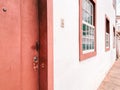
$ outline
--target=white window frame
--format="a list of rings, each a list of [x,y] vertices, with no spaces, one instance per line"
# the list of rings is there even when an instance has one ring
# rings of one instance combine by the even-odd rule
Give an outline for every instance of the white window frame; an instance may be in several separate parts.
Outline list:
[[[107,49],[110,48],[110,34],[106,32],[105,36],[106,35],[105,43],[107,44],[105,44]],[[107,43],[108,41],[108,45]]]
[[[113,48],[115,48],[116,42],[115,30],[115,27],[113,27]]]
[[[92,45],[92,40],[94,40],[94,49],[91,48],[91,49],[88,50],[87,49],[83,50],[83,47],[82,47],[83,54],[90,53],[90,52],[94,52],[95,51],[95,26],[93,25],[93,19],[94,17],[93,17],[93,9],[94,9],[93,4],[91,3],[91,1],[88,0],[85,0],[88,1],[89,4],[92,6],[92,10],[89,11],[92,11],[91,16],[92,16],[92,21],[91,24],[88,21],[84,21],[84,19],[82,18],[82,26],[84,24],[90,28],[93,28],[90,30],[90,33],[91,33],[91,31],[93,32],[93,38],[92,35],[88,35],[88,36],[87,35],[83,35],[83,29],[82,29],[82,40],[83,42],[82,42],[82,46],[84,42],[85,44],[87,44],[87,45],[89,44]],[[83,41],[83,39],[87,39],[87,38],[91,40],[91,42]],[[82,8],[85,12],[89,12],[87,10],[85,10],[85,8],[82,7]],[[88,9],[88,8],[87,8]],[[87,19],[88,20],[88,19]],[[87,30],[87,29],[86,29]],[[85,48],[86,48],[86,47]]]

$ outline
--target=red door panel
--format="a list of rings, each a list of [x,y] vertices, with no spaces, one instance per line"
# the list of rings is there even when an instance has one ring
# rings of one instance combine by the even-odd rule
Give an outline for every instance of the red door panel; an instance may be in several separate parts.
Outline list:
[[[39,23],[40,37],[39,35],[40,39],[40,55],[39,53],[40,57],[40,69],[39,67],[40,71],[39,69],[40,84],[40,90],[47,90],[48,86],[47,88],[48,81],[48,79],[47,76],[48,78],[47,69],[48,71],[47,67],[48,69],[47,65],[48,67],[47,62],[48,58],[46,57],[48,57],[48,53],[46,52],[48,52],[47,45],[47,0],[39,0],[38,5],[39,3],[39,9],[38,7],[39,15]]]
[[[48,78],[47,70],[48,70],[47,64],[48,60],[47,39],[47,1],[45,0],[20,0],[14,1],[16,0],[4,1],[4,0],[0,2],[0,8],[1,8],[5,7],[6,11],[2,10],[0,12],[0,90],[47,90]],[[36,51],[36,49],[40,44],[40,49]],[[36,45],[36,44],[37,42],[41,43]],[[34,60],[38,60],[37,62]]]
[[[48,82],[47,75],[47,1],[45,0],[38,0],[38,3],[37,0],[25,0],[27,1],[23,1],[22,6],[22,25],[22,57],[23,77],[22,76],[23,84],[23,90],[47,90],[47,80]],[[33,60],[36,56],[39,58],[39,70],[36,70],[34,69]],[[39,42],[40,44],[40,48],[37,52],[36,47],[36,42]]]
[[[7,0],[3,0],[1,1],[0,2],[0,90],[21,90],[21,62],[20,58],[21,55],[20,42],[21,44],[20,31],[21,33],[20,28],[20,10],[19,12],[20,6],[20,1],[12,0],[8,1],[10,0],[5,1]],[[6,13],[3,9],[3,8],[6,9]]]
[[[22,35],[22,48],[21,46],[22,50],[22,84],[23,90],[39,90],[39,85],[38,70],[35,70],[34,63],[35,65],[34,61],[34,59],[36,56],[37,58],[39,54],[37,50],[36,49],[36,42],[39,41],[39,29],[38,22],[39,24],[38,15],[38,5],[37,0],[22,0],[21,7],[21,25],[22,33],[21,31]]]

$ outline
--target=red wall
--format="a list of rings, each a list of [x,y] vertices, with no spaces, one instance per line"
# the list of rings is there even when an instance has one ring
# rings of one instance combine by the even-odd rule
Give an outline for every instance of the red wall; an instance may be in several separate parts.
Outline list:
[[[21,31],[20,30],[20,0],[1,0],[0,3],[0,90],[21,90],[21,72],[20,74],[21,68],[20,63],[21,63],[20,59],[21,54],[20,45],[21,44],[20,35]],[[4,7],[8,10],[5,12],[3,12],[2,8]]]

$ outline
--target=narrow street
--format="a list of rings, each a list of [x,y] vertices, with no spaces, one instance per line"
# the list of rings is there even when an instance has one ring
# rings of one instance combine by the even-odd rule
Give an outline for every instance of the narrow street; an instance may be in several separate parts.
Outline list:
[[[114,64],[112,67],[103,81],[98,90],[120,90],[120,59],[118,59]]]

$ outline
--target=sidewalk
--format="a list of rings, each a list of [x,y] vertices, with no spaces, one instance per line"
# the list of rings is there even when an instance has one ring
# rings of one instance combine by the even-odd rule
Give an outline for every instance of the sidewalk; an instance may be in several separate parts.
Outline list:
[[[120,90],[120,59],[116,61],[115,62],[113,66],[107,75],[98,89],[99,90]]]

